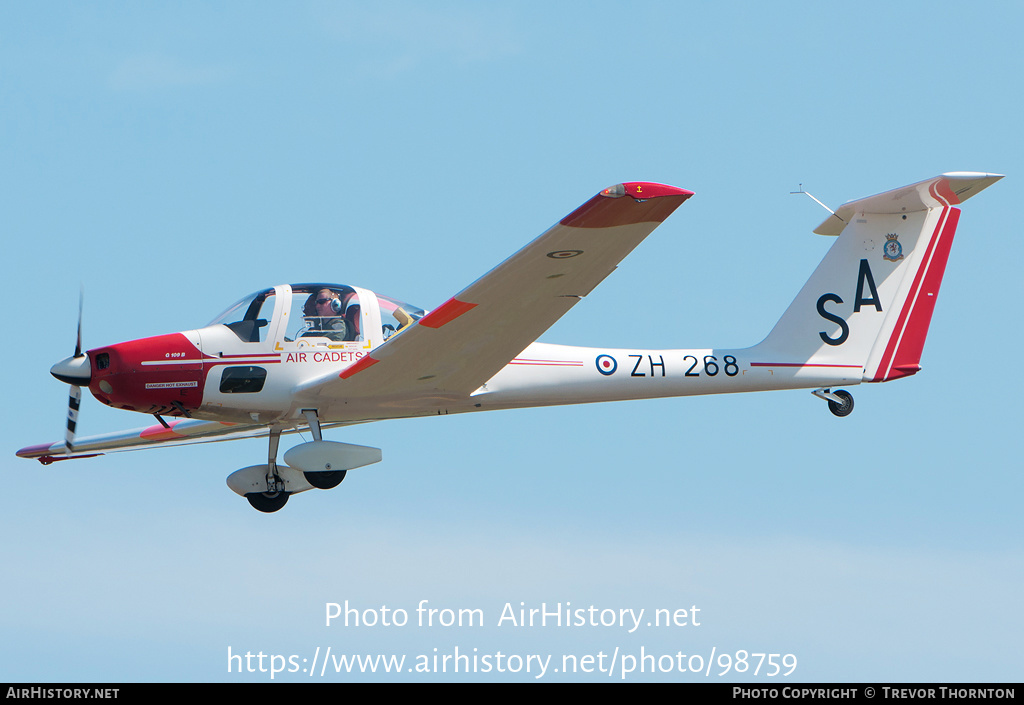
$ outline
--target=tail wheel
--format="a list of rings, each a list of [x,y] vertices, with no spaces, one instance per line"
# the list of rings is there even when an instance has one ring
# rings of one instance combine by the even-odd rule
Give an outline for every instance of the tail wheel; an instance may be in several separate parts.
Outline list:
[[[854,405],[854,401],[852,395],[844,390],[838,390],[832,393],[834,396],[839,398],[842,402],[837,402],[830,399],[828,402],[829,409],[831,413],[838,417],[844,417],[848,415],[853,411]]]
[[[304,477],[309,484],[318,489],[327,490],[332,489],[341,483],[345,478],[348,470],[341,470],[339,471],[317,472],[302,473]]]
[[[250,493],[245,495],[251,506],[261,512],[268,513],[272,513],[277,511],[284,507],[287,502],[289,494],[286,492],[277,492],[273,493]]]

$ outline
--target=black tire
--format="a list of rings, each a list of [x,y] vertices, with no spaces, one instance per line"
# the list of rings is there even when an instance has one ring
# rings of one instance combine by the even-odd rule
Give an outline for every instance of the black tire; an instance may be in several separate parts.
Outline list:
[[[841,399],[843,403],[838,403],[829,399],[828,404],[830,412],[838,417],[844,417],[848,415],[853,411],[854,405],[854,401],[852,395],[844,390],[838,390],[832,393]]]
[[[339,471],[315,472],[303,473],[304,477],[309,484],[318,489],[327,490],[332,489],[339,485],[346,477],[347,470]]]
[[[250,493],[245,495],[251,506],[261,512],[268,513],[272,513],[277,511],[284,507],[287,502],[289,495],[287,492],[278,492],[274,493]]]

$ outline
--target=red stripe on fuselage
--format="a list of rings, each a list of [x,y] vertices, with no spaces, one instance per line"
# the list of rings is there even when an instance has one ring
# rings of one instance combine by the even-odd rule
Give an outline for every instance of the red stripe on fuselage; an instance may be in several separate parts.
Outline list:
[[[276,352],[274,353],[257,353],[235,354],[226,354],[220,355],[219,357],[224,359],[237,358],[269,358],[280,357],[281,353]],[[218,359],[219,356],[203,355],[207,358]]]
[[[819,363],[777,363],[751,362],[750,367],[797,367],[801,368],[805,367],[816,368],[848,368],[863,369],[862,365],[837,364]]]
[[[549,361],[541,360],[519,359],[514,359],[507,364],[512,365],[539,366],[583,366],[585,363],[578,361]]]

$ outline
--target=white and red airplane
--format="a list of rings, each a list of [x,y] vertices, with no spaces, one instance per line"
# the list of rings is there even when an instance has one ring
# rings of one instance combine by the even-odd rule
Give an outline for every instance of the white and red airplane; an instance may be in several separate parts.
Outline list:
[[[571,347],[533,342],[617,267],[618,263],[692,194],[689,190],[653,183],[628,182],[602,191],[472,285],[430,312],[355,286],[319,283],[274,286],[243,298],[203,328],[81,351],[81,309],[75,355],[52,366],[51,374],[72,386],[65,441],[23,448],[16,455],[48,462],[144,447],[265,435],[270,439],[267,461],[231,473],[227,485],[262,512],[278,511],[293,493],[337,487],[350,469],[381,461],[380,449],[322,440],[321,429],[383,419],[617,400],[804,388],[826,401],[833,414],[845,417],[853,408],[852,395],[836,386],[893,380],[916,373],[962,203],[1002,177],[983,173],[951,173],[845,204],[814,231],[838,238],[766,339],[751,348],[654,350]],[[82,438],[74,437],[82,385],[105,405],[155,416],[158,423],[142,429]],[[308,428],[314,439],[284,453],[284,465],[277,462],[280,436]]]

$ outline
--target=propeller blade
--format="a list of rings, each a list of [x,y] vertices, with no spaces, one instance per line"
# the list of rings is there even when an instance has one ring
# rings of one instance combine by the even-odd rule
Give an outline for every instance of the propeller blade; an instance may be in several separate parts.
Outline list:
[[[80,289],[79,306],[76,342],[74,357],[79,357],[82,353],[82,325],[83,311],[84,289],[84,284]]]
[[[78,415],[81,399],[81,388],[73,384],[70,388],[68,408],[67,423],[65,434],[65,445],[69,453],[74,451],[74,442],[77,424]]]
[[[88,358],[82,354],[82,327],[84,292],[84,285],[80,285],[80,292],[75,351],[73,358],[63,363],[71,362],[78,374],[78,378],[71,378],[63,380],[70,383],[70,387],[66,428],[65,433],[65,445],[69,454],[73,452],[79,411],[82,397],[81,388],[76,382],[82,381],[82,363],[84,362],[85,371],[91,376]],[[88,379],[83,380],[88,384]]]
[[[89,385],[91,377],[91,366],[87,355],[82,352],[82,328],[84,293],[84,285],[80,290],[76,338],[74,355],[59,362],[51,367],[51,374],[59,380],[72,385]]]

